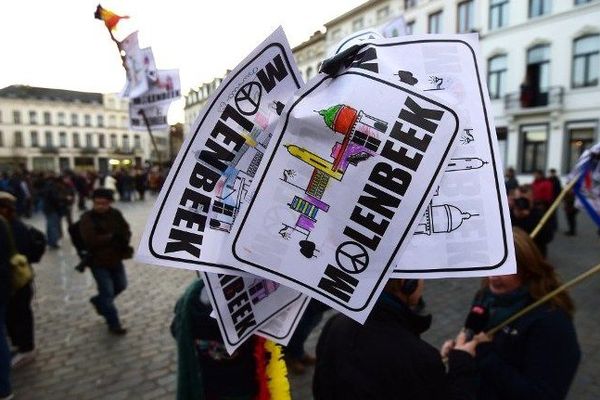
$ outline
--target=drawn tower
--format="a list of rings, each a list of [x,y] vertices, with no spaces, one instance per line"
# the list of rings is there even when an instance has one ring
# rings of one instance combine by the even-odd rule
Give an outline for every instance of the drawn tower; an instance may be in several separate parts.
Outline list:
[[[422,220],[414,234],[422,234],[429,235],[439,233],[449,233],[457,229],[462,225],[463,221],[478,215],[462,211],[457,207],[449,204],[435,205],[435,206],[430,203],[427,208],[424,216]]]

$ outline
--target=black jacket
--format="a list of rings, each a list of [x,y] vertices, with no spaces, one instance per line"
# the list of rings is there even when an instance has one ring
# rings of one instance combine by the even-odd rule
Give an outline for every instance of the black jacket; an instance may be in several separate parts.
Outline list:
[[[566,398],[571,383],[574,377],[581,355],[573,323],[565,312],[547,305],[543,305],[520,318],[496,334],[492,342],[480,344],[477,348],[477,363],[481,372],[481,382],[478,400],[498,400],[502,399],[513,400],[557,400]]]
[[[447,375],[438,350],[420,339],[419,335],[427,329],[429,324],[425,317],[414,314],[403,304],[388,297],[386,302],[381,298],[363,326],[340,313],[328,321],[323,330],[317,346],[317,362],[313,383],[313,392],[315,400],[352,399],[360,400],[427,399],[473,399],[476,391],[475,362],[469,354],[461,351],[452,351],[450,355],[450,371]]]

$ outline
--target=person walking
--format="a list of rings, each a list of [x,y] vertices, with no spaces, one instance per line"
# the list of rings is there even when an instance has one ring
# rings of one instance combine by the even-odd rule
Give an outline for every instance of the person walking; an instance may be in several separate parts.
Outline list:
[[[97,313],[104,317],[111,333],[118,335],[125,335],[127,330],[122,327],[114,301],[116,297],[127,288],[127,279],[123,263],[124,259],[131,258],[133,250],[129,245],[131,234],[129,226],[120,211],[111,206],[114,200],[112,190],[101,188],[95,190],[92,195],[93,208],[82,215],[80,222],[80,228],[81,236],[90,254],[89,264],[98,289],[98,294],[90,299]]]

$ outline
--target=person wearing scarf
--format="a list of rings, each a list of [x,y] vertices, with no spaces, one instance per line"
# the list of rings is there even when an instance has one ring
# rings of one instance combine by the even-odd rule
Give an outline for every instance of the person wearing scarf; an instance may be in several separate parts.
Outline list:
[[[314,400],[326,400],[409,399],[413,400],[428,399],[474,399],[476,385],[475,364],[473,355],[461,349],[466,339],[464,334],[458,338],[456,346],[449,353],[447,370],[438,351],[419,337],[431,326],[431,315],[424,315],[415,310],[423,290],[424,282],[420,279],[414,289],[407,290],[407,282],[415,280],[391,279],[368,318],[364,326],[342,314],[332,317],[323,329],[317,345],[317,360],[313,381]]]
[[[581,358],[580,350],[573,322],[574,305],[568,293],[562,292],[547,302],[512,322],[490,338],[484,333],[478,334],[466,345],[475,351],[480,380],[477,399],[482,400],[518,399],[539,400],[554,400],[565,399]],[[492,277],[484,279],[482,288],[475,297],[474,305],[482,306],[489,311],[489,320],[483,331],[487,332],[530,304],[561,285],[553,268],[545,261],[535,244],[523,230],[514,227],[514,237],[518,274]],[[446,342],[445,347],[452,348],[452,343]]]

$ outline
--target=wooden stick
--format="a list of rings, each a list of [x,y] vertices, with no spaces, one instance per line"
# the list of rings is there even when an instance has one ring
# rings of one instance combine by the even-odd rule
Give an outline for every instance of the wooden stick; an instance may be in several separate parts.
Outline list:
[[[533,240],[536,237],[547,222],[551,217],[560,204],[564,197],[565,197],[569,190],[571,190],[578,180],[579,176],[577,176],[567,184],[563,189],[543,216],[535,228],[530,234],[530,236]]]
[[[491,337],[500,330],[515,320],[542,304],[546,302],[564,290],[579,283],[585,279],[599,272],[600,272],[600,263],[566,283],[529,305],[495,327],[486,332],[486,335]]]
[[[143,118],[144,122],[146,126],[153,145],[154,149],[155,150],[158,162],[160,168],[162,168],[162,164],[161,155],[159,151],[154,137],[151,130],[147,117],[143,108],[138,111],[138,112]]]

